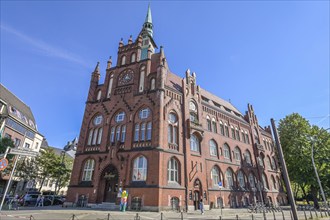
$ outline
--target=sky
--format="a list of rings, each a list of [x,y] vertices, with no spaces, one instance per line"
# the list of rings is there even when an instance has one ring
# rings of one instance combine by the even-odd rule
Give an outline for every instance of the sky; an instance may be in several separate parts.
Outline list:
[[[197,75],[197,84],[212,93],[230,102],[245,115],[248,103],[252,104],[261,126],[269,126],[271,117],[277,121],[294,112],[299,113],[313,124],[325,128],[330,128],[330,113],[329,38],[329,1],[79,1],[1,1],[1,17],[0,82],[32,109],[40,133],[45,136],[50,146],[61,148],[69,141],[79,136],[91,74],[97,62],[100,62],[102,84],[104,79],[107,60],[111,55],[115,64],[119,42],[122,37],[126,45],[130,35],[135,39],[140,31],[146,15],[148,4],[150,2],[154,29],[154,39],[158,47],[163,46],[170,70],[183,78],[188,68]]]

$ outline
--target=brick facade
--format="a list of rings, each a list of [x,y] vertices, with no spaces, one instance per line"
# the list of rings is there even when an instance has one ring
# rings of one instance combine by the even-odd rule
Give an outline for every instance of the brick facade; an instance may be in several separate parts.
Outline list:
[[[157,54],[157,47],[153,39],[150,9],[142,30],[135,41],[130,38],[126,46],[123,42],[119,42],[117,65],[113,67],[111,58],[109,59],[104,83],[99,84],[100,72],[98,64],[92,74],[70,185],[68,193],[68,201],[76,202],[81,195],[87,197],[89,203],[118,202],[117,196],[120,188],[129,190],[129,206],[134,207],[139,200],[142,209],[156,211],[181,207],[194,209],[199,199],[203,198],[205,207],[219,208],[222,199],[224,207],[242,207],[262,198],[264,202],[286,203],[286,198],[280,181],[281,177],[274,148],[270,127],[264,128],[260,127],[252,106],[248,105],[247,113],[243,115],[231,104],[197,86],[196,75],[187,70],[185,78],[181,78],[170,71],[162,46]],[[215,182],[217,177],[212,176],[212,168],[224,186],[221,191]],[[264,182],[265,188],[258,189],[257,182]],[[247,151],[250,152],[251,164],[247,159]],[[211,142],[215,144],[214,151],[210,151]],[[251,184],[248,177],[253,174],[251,179],[256,185]],[[229,127],[227,138],[225,126]],[[223,133],[220,125],[224,126]]]

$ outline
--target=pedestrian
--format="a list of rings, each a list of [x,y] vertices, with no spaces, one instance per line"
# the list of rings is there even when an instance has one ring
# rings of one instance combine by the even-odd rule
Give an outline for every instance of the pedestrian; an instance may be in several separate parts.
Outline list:
[[[39,208],[41,205],[43,208],[44,204],[44,197],[42,194],[39,202],[39,206],[38,204]]]
[[[18,208],[18,203],[19,197],[17,193],[13,199],[12,208],[15,210],[19,209]]]
[[[120,210],[124,212],[126,211],[127,201],[128,194],[126,190],[122,190],[124,191],[121,193],[121,199]]]
[[[38,195],[38,197],[36,201],[35,207],[39,206],[40,201],[41,199],[41,195]]]
[[[203,199],[200,199],[199,206],[200,209],[201,211],[202,216],[204,213],[204,208]]]

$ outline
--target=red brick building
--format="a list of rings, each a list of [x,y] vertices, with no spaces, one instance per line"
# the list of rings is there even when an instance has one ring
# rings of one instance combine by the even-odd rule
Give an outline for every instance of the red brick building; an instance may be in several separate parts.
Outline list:
[[[230,103],[208,92],[197,85],[195,73],[186,72],[186,77],[182,78],[171,72],[162,47],[156,52],[157,46],[153,38],[153,28],[150,7],[142,30],[134,42],[131,36],[126,45],[120,40],[117,63],[113,67],[111,57],[107,66],[104,84],[99,83],[100,72],[98,63],[91,77],[90,86],[77,149],[68,195],[68,201],[77,202],[80,197],[88,198],[88,203],[116,203],[120,187],[129,191],[128,205],[132,208],[139,206],[144,210],[161,210],[187,206],[189,210],[197,208],[198,200],[203,198],[206,209],[210,207],[216,208],[222,205],[226,207],[241,207],[257,201],[277,203],[286,203],[286,196],[283,192],[280,173],[271,133],[270,127],[263,128],[259,125],[252,106],[248,105],[247,112],[243,115]],[[223,185],[220,191],[219,182]]]

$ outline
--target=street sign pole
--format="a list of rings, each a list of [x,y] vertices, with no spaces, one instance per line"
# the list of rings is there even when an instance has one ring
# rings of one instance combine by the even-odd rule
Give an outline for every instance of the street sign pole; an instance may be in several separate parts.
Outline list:
[[[0,213],[1,213],[4,201],[8,191],[9,187],[11,184],[12,178],[14,174],[16,168],[17,162],[20,156],[20,155],[16,156],[15,157],[15,161],[14,166],[11,172],[10,177],[9,179],[4,193],[2,199],[0,206]]]
[[[221,181],[217,184],[219,185],[220,195],[220,205],[221,217],[222,215],[222,211],[223,201],[221,193],[222,183]]]

